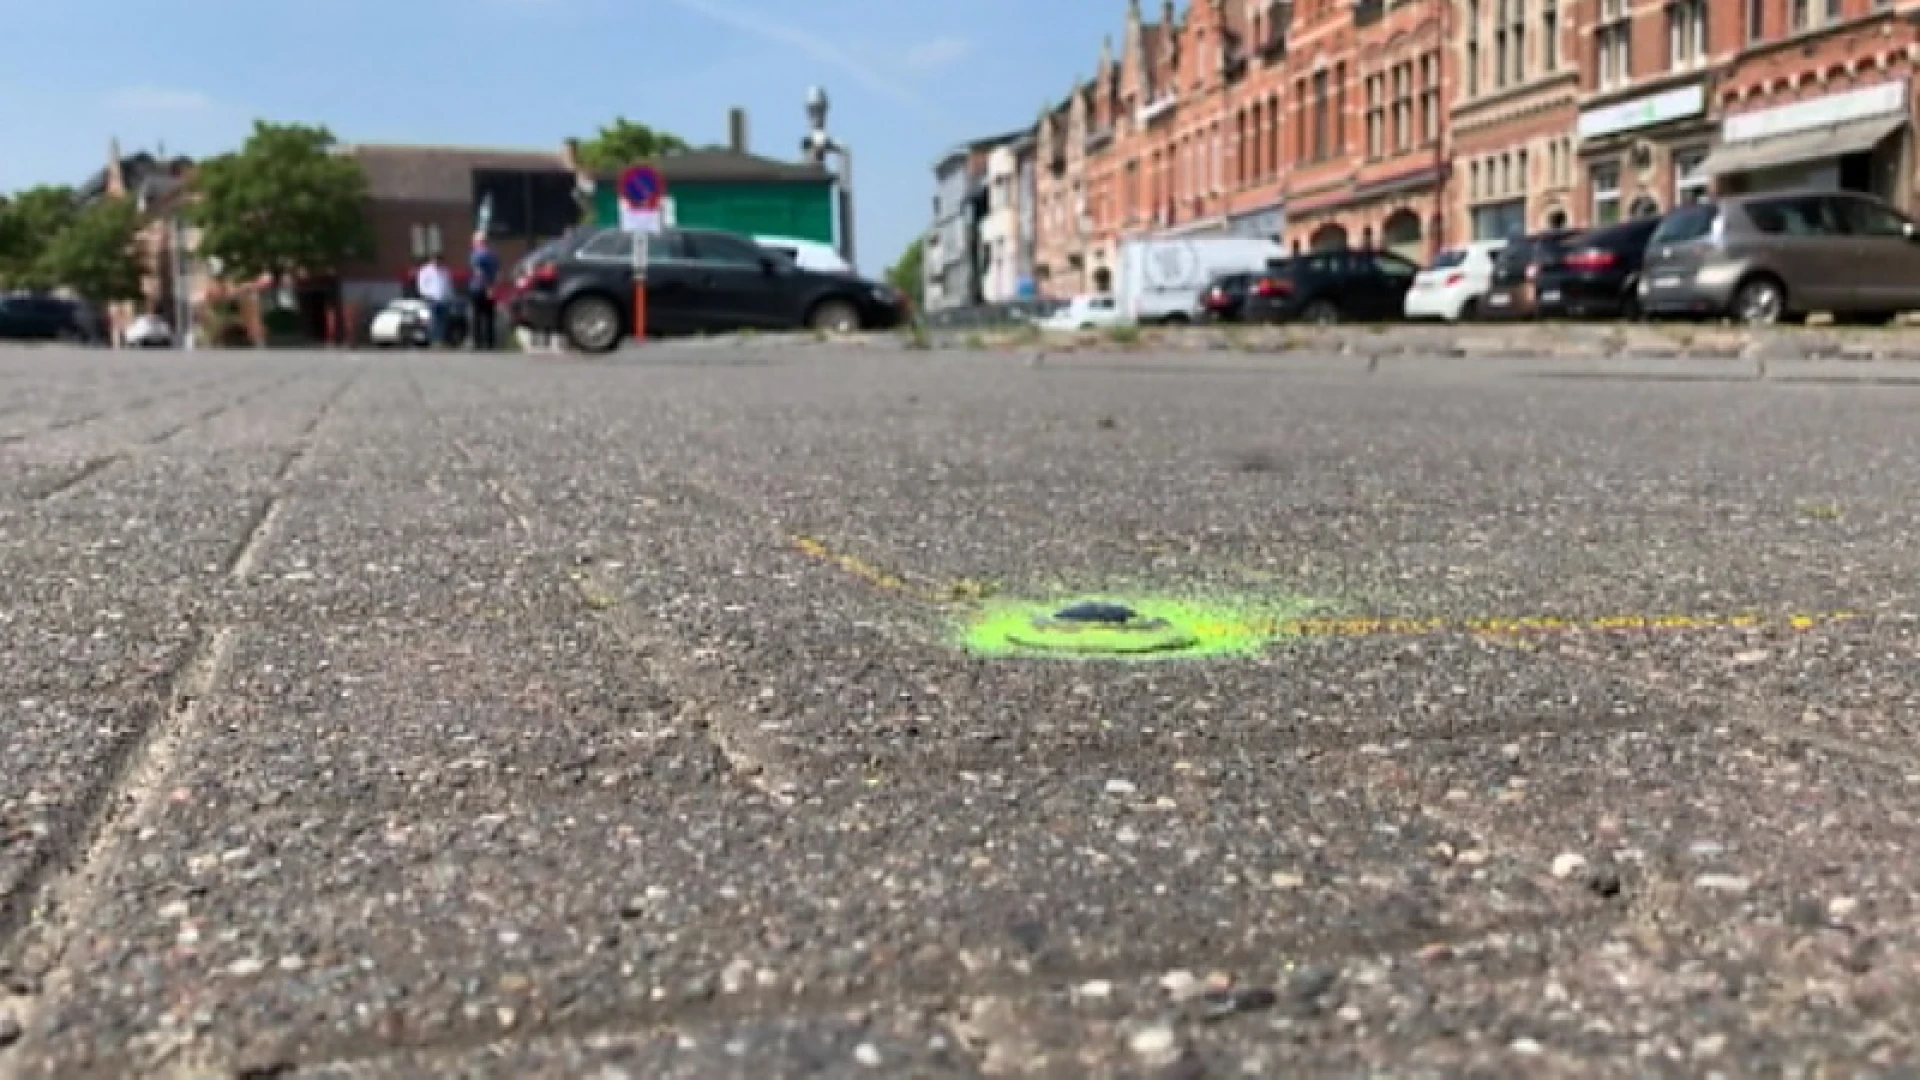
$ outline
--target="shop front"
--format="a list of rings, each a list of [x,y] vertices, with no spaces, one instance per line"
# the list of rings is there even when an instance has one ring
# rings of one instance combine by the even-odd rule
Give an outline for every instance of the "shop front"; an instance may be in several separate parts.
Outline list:
[[[1636,217],[1657,216],[1674,208],[1701,202],[1709,196],[1709,182],[1703,170],[1714,138],[1704,81],[1697,80],[1582,109],[1577,121],[1578,153],[1582,169],[1581,193],[1586,205],[1575,209],[1575,217],[1596,229]]]
[[[1699,167],[1721,194],[1740,194],[1812,187],[1867,192],[1903,206],[1908,202],[1901,179],[1907,148],[1909,123],[1908,82],[1902,79],[1862,88],[1823,95],[1787,104],[1729,115],[1723,122],[1722,141]]]

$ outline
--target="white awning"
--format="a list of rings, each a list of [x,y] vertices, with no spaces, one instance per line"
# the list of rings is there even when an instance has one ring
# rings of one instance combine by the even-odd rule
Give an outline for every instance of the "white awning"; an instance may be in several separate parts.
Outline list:
[[[1871,149],[1907,124],[1905,115],[1861,119],[1792,134],[1724,144],[1714,149],[1698,167],[1697,176],[1715,177],[1798,163],[1822,160]]]

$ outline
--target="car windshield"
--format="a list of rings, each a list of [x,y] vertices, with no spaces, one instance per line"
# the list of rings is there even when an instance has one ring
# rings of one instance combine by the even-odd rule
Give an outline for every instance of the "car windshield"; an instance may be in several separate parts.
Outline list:
[[[1468,252],[1464,249],[1450,249],[1441,253],[1432,260],[1429,269],[1440,270],[1448,269],[1460,266],[1466,261]]]

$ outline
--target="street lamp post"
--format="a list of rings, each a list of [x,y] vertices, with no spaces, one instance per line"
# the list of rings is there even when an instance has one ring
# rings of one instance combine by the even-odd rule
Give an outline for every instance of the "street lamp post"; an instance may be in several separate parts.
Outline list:
[[[824,90],[816,85],[808,90],[805,106],[809,124],[808,134],[802,140],[801,149],[809,162],[823,166],[830,154],[838,159],[837,179],[839,209],[841,254],[850,266],[854,264],[854,244],[852,150],[833,138],[826,129],[829,100]]]

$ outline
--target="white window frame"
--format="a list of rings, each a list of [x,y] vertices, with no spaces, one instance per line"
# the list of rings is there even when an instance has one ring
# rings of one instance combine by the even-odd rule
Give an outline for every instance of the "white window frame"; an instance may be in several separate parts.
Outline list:
[[[1616,161],[1591,166],[1589,174],[1591,195],[1590,204],[1590,224],[1596,228],[1618,223],[1622,220],[1621,195],[1622,169]],[[1601,212],[1603,207],[1611,207],[1612,214],[1610,218]]]
[[[1699,167],[1706,161],[1709,151],[1704,147],[1675,151],[1672,158],[1673,187],[1671,205],[1675,209],[1705,201],[1710,196],[1711,179],[1698,173]],[[1695,192],[1700,196],[1697,200],[1691,197]]]

